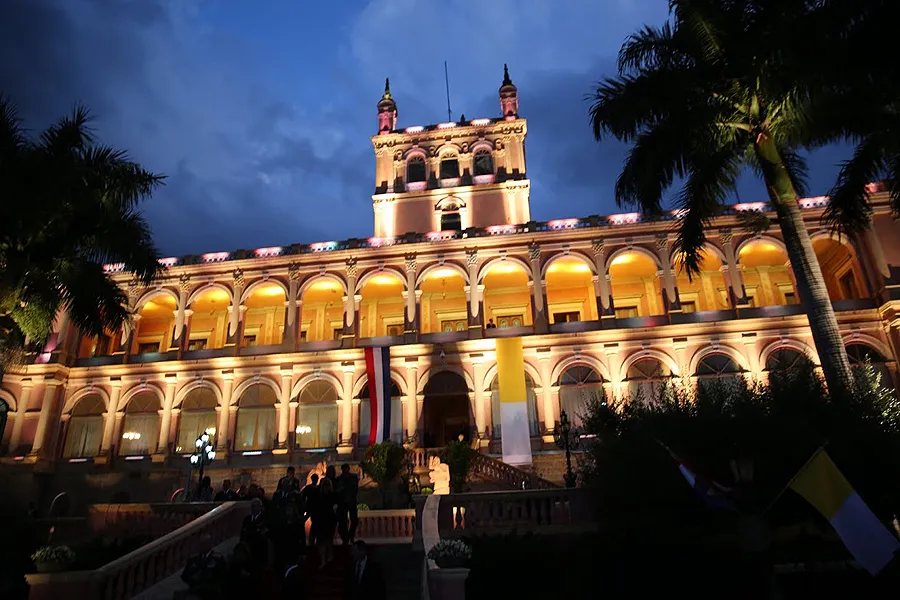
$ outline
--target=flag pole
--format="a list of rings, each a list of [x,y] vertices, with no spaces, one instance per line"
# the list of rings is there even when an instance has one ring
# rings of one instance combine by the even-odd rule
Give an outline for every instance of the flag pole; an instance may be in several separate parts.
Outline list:
[[[781,490],[773,499],[762,514],[763,515],[767,514],[775,504],[790,487],[797,478],[814,459],[822,452],[829,442],[827,439],[809,458],[801,467]]]

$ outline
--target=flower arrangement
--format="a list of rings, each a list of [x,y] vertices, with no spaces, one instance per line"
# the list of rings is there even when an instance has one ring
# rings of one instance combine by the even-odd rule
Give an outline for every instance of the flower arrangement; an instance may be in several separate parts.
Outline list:
[[[370,506],[368,504],[364,503],[358,503],[357,506],[357,511],[359,512],[364,511],[368,511],[370,510]]]
[[[75,554],[68,546],[51,546],[47,545],[40,548],[31,555],[31,559],[37,564],[44,563],[44,564],[65,565],[72,563],[75,559]]]
[[[421,496],[422,495],[428,495],[433,494],[433,488],[429,487],[422,487],[420,491]]]
[[[451,540],[445,539],[438,542],[428,553],[427,558],[433,560],[441,568],[458,568],[464,566],[471,558],[472,553],[469,545],[462,540],[456,539]]]

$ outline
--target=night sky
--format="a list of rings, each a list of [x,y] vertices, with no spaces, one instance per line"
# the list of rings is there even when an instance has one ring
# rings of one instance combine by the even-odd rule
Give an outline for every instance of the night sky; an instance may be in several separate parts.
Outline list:
[[[371,236],[372,228],[371,195],[374,189],[374,156],[370,142],[385,77],[390,77],[402,127],[446,121],[443,61],[449,61],[451,101],[454,119],[499,116],[498,93],[505,61],[520,95],[520,115],[529,119],[527,154],[533,219],[540,220],[622,212],[614,204],[613,191],[624,148],[613,140],[598,145],[591,137],[585,99],[601,76],[613,73],[616,53],[625,36],[645,23],[661,24],[667,13],[668,0],[452,0],[343,0],[327,2],[288,0],[3,0],[0,12],[0,89],[17,103],[26,126],[39,131],[81,100],[96,114],[95,128],[102,141],[126,150],[145,167],[168,176],[167,184],[143,207],[164,256]],[[810,192],[815,195],[826,193],[847,150],[832,147],[810,157]],[[740,201],[766,200],[761,187],[749,173],[740,181]]]

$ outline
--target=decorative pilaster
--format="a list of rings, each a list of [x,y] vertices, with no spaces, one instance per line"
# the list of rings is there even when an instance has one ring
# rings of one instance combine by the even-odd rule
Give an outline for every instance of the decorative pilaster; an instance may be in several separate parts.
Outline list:
[[[221,405],[217,409],[217,430],[215,438],[217,451],[225,451],[229,449],[230,424],[229,413],[229,409],[231,405],[233,390],[234,376],[233,372],[229,371],[222,374],[223,380],[223,385]]]
[[[594,281],[598,316],[602,319],[610,319],[615,317],[615,311],[612,298],[610,282],[606,267],[605,245],[603,239],[594,239],[591,244],[591,249],[594,260],[597,275]]]
[[[343,379],[343,396],[341,402],[341,439],[337,449],[339,454],[348,454],[352,453],[352,431],[353,379],[355,368],[354,363],[346,363],[342,365]]]
[[[292,350],[296,350],[299,339],[299,331],[301,319],[301,302],[299,296],[299,286],[300,274],[299,265],[293,263],[288,267],[289,286],[288,295],[286,302],[285,318],[283,331],[283,344],[290,347]]]
[[[741,273],[736,258],[736,254],[733,245],[733,235],[731,229],[722,229],[720,232],[720,238],[727,263],[723,267],[723,274],[729,289],[729,293],[732,307],[736,307],[745,306],[749,304],[745,291]]]
[[[535,243],[531,243],[528,247],[528,251],[531,268],[531,272],[530,284],[532,295],[532,308],[533,310],[532,321],[536,334],[547,333],[549,330],[549,321],[547,313],[546,290],[546,282],[542,276],[541,269],[541,249],[539,244]]]
[[[407,279],[406,283],[405,298],[406,304],[404,324],[405,335],[410,336],[406,339],[407,343],[415,342],[419,327],[420,314],[419,307],[419,300],[421,296],[421,291],[416,289],[417,267],[417,258],[415,254],[408,254],[405,258],[405,267]]]
[[[487,410],[484,395],[484,380],[485,372],[483,355],[479,354],[471,354],[469,359],[473,366],[474,388],[474,410],[476,425],[477,435],[479,439],[485,439],[487,429],[486,422],[486,414]]]
[[[54,379],[44,379],[44,392],[37,429],[32,447],[31,454],[44,458],[50,458],[53,446],[53,435],[57,421],[55,417],[58,393],[62,382]]]
[[[116,426],[116,416],[118,412],[118,407],[121,394],[121,380],[114,380],[110,382],[111,387],[109,395],[109,403],[104,420],[104,429],[101,444],[101,454],[109,454],[112,450]]]
[[[280,448],[286,448],[288,442],[290,401],[292,377],[292,367],[282,367],[281,372],[281,387],[278,426],[278,431],[277,446]]]
[[[175,324],[173,334],[173,338],[170,347],[176,348],[181,352],[185,345],[185,339],[187,301],[191,287],[190,277],[185,274],[180,276],[179,281],[179,295],[178,304],[175,313]]]
[[[405,408],[405,421],[406,437],[412,437],[417,435],[419,418],[417,400],[417,359],[407,359],[406,365],[406,381],[407,393],[402,402]]]
[[[177,383],[177,375],[173,374],[165,375],[165,385],[163,406],[161,411],[159,435],[156,452],[168,454],[169,450],[171,422]]]
[[[9,440],[9,451],[14,454],[21,445],[21,435],[33,387],[33,383],[30,379],[22,380],[21,389],[21,393],[17,405],[17,409]]]
[[[664,305],[665,312],[681,312],[680,298],[679,298],[674,274],[673,270],[668,238],[668,235],[661,235],[656,238],[656,251],[660,261],[662,274],[661,278],[662,298]]]
[[[479,284],[478,279],[478,271],[479,261],[477,249],[471,249],[466,251],[466,260],[469,285],[464,287],[468,304],[468,314],[469,334],[470,338],[478,338],[482,337],[482,330],[484,325],[483,306],[483,294],[484,286]]]
[[[542,384],[542,395],[544,426],[544,433],[543,437],[545,442],[553,443],[553,433],[555,429],[555,415],[557,411],[555,406],[552,391],[551,371],[552,367],[549,352],[543,352],[538,355]]]
[[[233,297],[231,306],[229,306],[229,319],[226,338],[226,346],[236,345],[240,339],[242,331],[242,319],[245,307],[243,306],[242,297],[245,283],[244,274],[241,269],[235,269],[232,274],[233,278]]]
[[[343,335],[345,347],[352,347],[358,334],[359,327],[358,322],[359,318],[359,308],[361,296],[355,293],[356,289],[358,274],[358,269],[356,259],[349,259],[346,261],[347,295],[343,296],[344,306],[344,328]]]

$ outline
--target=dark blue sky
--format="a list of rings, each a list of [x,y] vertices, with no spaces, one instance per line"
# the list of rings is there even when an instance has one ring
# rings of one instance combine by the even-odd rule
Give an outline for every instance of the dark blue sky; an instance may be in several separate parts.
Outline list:
[[[441,2],[418,0],[349,0],[326,2],[273,0],[4,0],[0,20],[0,88],[18,103],[27,127],[41,129],[81,100],[92,109],[102,141],[126,149],[147,168],[168,175],[167,184],[144,207],[162,253],[169,255],[371,236],[374,159],[369,138],[376,128],[376,106],[386,77],[390,76],[402,126],[446,121],[443,60],[449,61],[453,116],[483,117],[499,115],[497,93],[505,61],[520,92],[520,114],[529,119],[528,174],[532,182],[532,217],[541,220],[617,212],[612,193],[624,150],[616,142],[595,143],[590,136],[585,96],[600,77],[613,72],[615,54],[626,35],[645,23],[661,23],[666,17],[668,0],[460,0]],[[811,193],[825,194],[845,153],[831,148],[811,157]],[[741,201],[765,200],[762,188],[748,175],[740,185]]]

